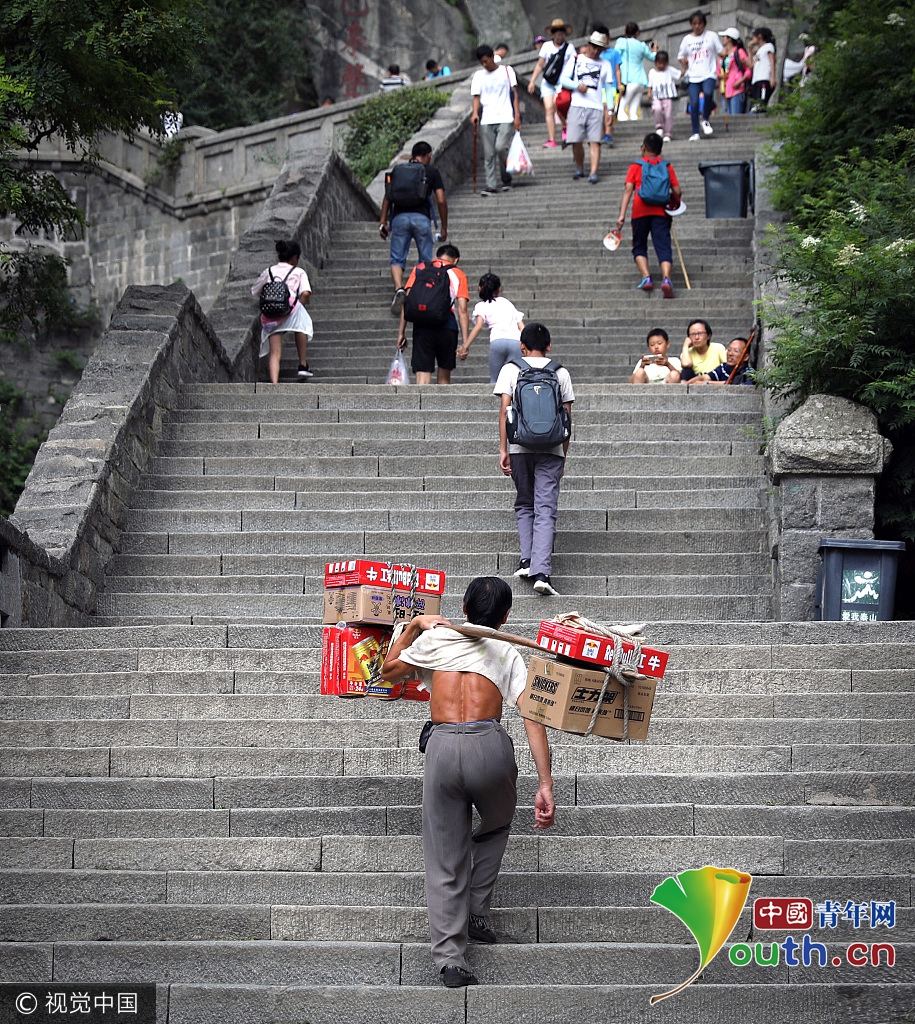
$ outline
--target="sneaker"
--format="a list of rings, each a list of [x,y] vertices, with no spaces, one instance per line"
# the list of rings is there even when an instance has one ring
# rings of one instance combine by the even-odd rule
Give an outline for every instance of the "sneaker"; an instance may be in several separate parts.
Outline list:
[[[406,293],[405,289],[400,288],[395,291],[391,304],[391,314],[399,317],[405,303]]]
[[[654,289],[653,282],[651,276],[646,276],[648,277],[643,278],[639,285],[637,285],[637,289],[642,291],[649,292]]]
[[[674,299],[674,293],[672,283],[669,278],[665,277],[662,281],[661,288],[664,299]]]
[[[599,180],[597,173],[591,173],[588,180],[590,184],[597,184]]]
[[[446,988],[457,988],[475,985],[479,984],[475,976],[469,971],[463,968],[452,965],[443,967],[440,973],[443,983]]]
[[[512,188],[512,184],[510,183],[504,183],[501,187],[501,191],[506,192],[510,191]]]
[[[530,575],[529,571],[530,565],[530,559],[522,559],[519,560],[518,566],[513,575],[520,578],[526,578]]]
[[[584,172],[582,168],[577,168],[573,174],[573,180],[579,180],[584,178]]]
[[[702,132],[707,136],[712,135],[714,130],[709,121],[705,120],[701,122]]]
[[[304,364],[304,365],[300,363],[298,367],[297,376],[301,378],[309,378],[314,376],[313,372],[309,368],[308,363]]]
[[[663,142],[670,142],[671,140],[671,136],[669,135],[664,135],[663,138]]]
[[[692,142],[701,140],[700,139],[700,135],[698,134],[694,134],[690,135],[687,141]]]
[[[602,139],[602,143],[608,145],[611,149],[613,146],[613,139],[612,135],[608,134],[604,134]]]
[[[659,126],[659,127],[656,128],[655,132],[658,136],[663,138],[664,137],[664,133],[663,128]]]
[[[533,586],[535,591],[542,595],[560,596],[558,592],[551,584],[550,577],[544,574],[536,574],[533,578]]]
[[[548,140],[542,144],[542,148],[557,148],[557,143],[553,140]]]
[[[481,189],[479,194],[482,196],[493,196],[498,194],[498,191],[496,189],[484,188]]]

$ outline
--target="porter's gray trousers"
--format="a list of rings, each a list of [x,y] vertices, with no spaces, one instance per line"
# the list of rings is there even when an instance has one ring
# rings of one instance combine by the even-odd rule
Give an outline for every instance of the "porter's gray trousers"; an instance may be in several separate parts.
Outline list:
[[[426,889],[431,938],[431,952],[438,970],[451,965],[469,969],[465,958],[470,914],[485,916],[489,911],[492,894],[506,846],[515,809],[517,769],[512,741],[495,720],[481,722],[437,725],[429,739],[425,755],[422,815]],[[481,819],[479,826],[471,832],[471,807],[476,807]]]

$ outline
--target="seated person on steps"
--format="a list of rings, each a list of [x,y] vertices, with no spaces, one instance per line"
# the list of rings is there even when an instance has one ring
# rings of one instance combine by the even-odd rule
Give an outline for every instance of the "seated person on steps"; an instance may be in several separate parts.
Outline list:
[[[628,383],[680,383],[681,362],[676,358],[668,356],[669,338],[667,332],[660,328],[653,328],[648,332],[647,341],[648,353],[638,359]]]

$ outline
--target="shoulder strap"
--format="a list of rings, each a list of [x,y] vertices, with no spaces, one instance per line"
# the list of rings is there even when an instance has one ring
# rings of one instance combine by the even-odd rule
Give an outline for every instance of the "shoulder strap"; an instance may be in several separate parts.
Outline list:
[[[531,369],[530,365],[522,357],[514,356],[507,361],[522,370]]]
[[[293,265],[287,273],[282,279],[284,283],[285,283],[291,274],[295,269],[298,269],[294,266]]]
[[[549,370],[555,373],[562,368],[562,364],[552,358],[544,368],[542,369]]]

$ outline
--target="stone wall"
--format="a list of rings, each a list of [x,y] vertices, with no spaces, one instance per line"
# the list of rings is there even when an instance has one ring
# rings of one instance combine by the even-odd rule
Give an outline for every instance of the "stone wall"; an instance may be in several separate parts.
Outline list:
[[[119,544],[121,522],[131,494],[155,453],[164,415],[175,407],[181,383],[197,381],[229,381],[232,370],[230,360],[191,292],[181,283],[165,287],[129,287],[114,313],[111,324],[53,430],[39,452],[13,517],[0,523],[0,614],[3,624],[39,627],[85,625],[94,610],[108,559]]]

